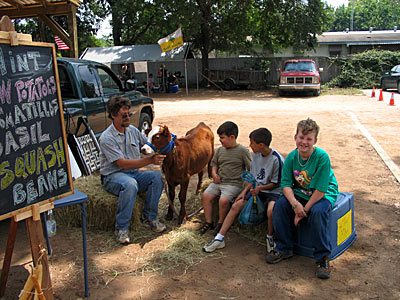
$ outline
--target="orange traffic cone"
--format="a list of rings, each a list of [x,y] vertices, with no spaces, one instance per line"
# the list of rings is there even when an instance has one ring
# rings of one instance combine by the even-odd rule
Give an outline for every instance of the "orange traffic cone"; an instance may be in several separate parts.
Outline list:
[[[392,106],[396,105],[394,103],[394,94],[392,91],[392,93],[389,105]]]
[[[379,97],[378,101],[383,101],[383,92],[381,88]]]
[[[374,86],[372,92],[371,97],[375,97],[375,88]]]

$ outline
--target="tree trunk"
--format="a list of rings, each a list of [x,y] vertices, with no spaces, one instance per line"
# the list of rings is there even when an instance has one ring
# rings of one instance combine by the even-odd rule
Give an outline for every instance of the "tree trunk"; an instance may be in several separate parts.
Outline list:
[[[117,13],[112,10],[112,27],[113,35],[114,45],[117,46],[121,45],[121,21]]]
[[[201,48],[202,60],[202,74],[208,78],[209,72],[209,63],[208,54],[208,50],[204,49],[206,48],[204,47]],[[207,85],[209,84],[208,80],[205,80],[204,76],[202,82],[203,85]]]
[[[202,62],[202,74],[208,78],[209,70],[209,61],[208,56],[210,48],[210,44],[211,32],[209,27],[210,25],[210,21],[211,9],[209,4],[205,1],[198,1],[198,2],[202,16],[201,21],[201,42],[202,48],[201,46]],[[203,77],[203,82],[207,85],[209,84],[208,80],[204,80],[204,78]]]

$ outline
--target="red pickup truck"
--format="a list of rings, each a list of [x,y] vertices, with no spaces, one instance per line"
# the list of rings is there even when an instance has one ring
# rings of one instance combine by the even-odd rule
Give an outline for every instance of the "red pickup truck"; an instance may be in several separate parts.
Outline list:
[[[317,69],[316,63],[310,59],[294,59],[292,60],[286,60],[283,65],[282,72],[279,68],[280,76],[278,90],[279,96],[284,96],[287,92],[300,91],[308,92],[312,92],[314,96],[319,96],[321,91],[320,82],[320,74],[323,70],[323,68]]]

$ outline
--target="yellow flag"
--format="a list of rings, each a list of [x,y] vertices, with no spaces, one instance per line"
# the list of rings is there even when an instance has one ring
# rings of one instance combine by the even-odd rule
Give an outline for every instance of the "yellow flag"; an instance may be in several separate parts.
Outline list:
[[[181,46],[183,46],[183,37],[181,28],[180,28],[173,33],[159,40],[158,41],[159,46],[160,45],[162,52],[165,52]]]

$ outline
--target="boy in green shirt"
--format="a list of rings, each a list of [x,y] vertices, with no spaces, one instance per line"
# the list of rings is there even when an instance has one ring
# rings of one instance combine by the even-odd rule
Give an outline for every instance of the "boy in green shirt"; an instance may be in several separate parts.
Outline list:
[[[330,233],[328,229],[328,216],[339,194],[337,182],[331,168],[330,159],[325,151],[315,146],[320,128],[315,121],[308,119],[298,122],[295,138],[297,148],[288,155],[284,163],[281,184],[283,194],[275,205],[273,213],[273,222],[275,230],[275,240],[276,246],[275,250],[266,256],[267,263],[274,264],[293,256],[293,236],[292,227],[298,225],[300,221],[309,223],[312,232],[315,258],[318,266],[316,276],[321,279],[328,279],[330,275],[329,257],[331,252],[330,239]]]
[[[205,218],[205,222],[200,229],[200,234],[205,234],[209,229],[214,229],[214,234],[218,233],[227,214],[232,204],[243,188],[243,181],[241,177],[242,172],[250,169],[251,159],[251,155],[247,148],[237,142],[238,132],[238,127],[234,122],[226,121],[216,130],[221,143],[221,147],[217,149],[211,162],[213,182],[207,187],[202,196],[202,201]],[[213,224],[212,213],[213,206],[212,201],[219,196],[219,219],[217,225]]]

